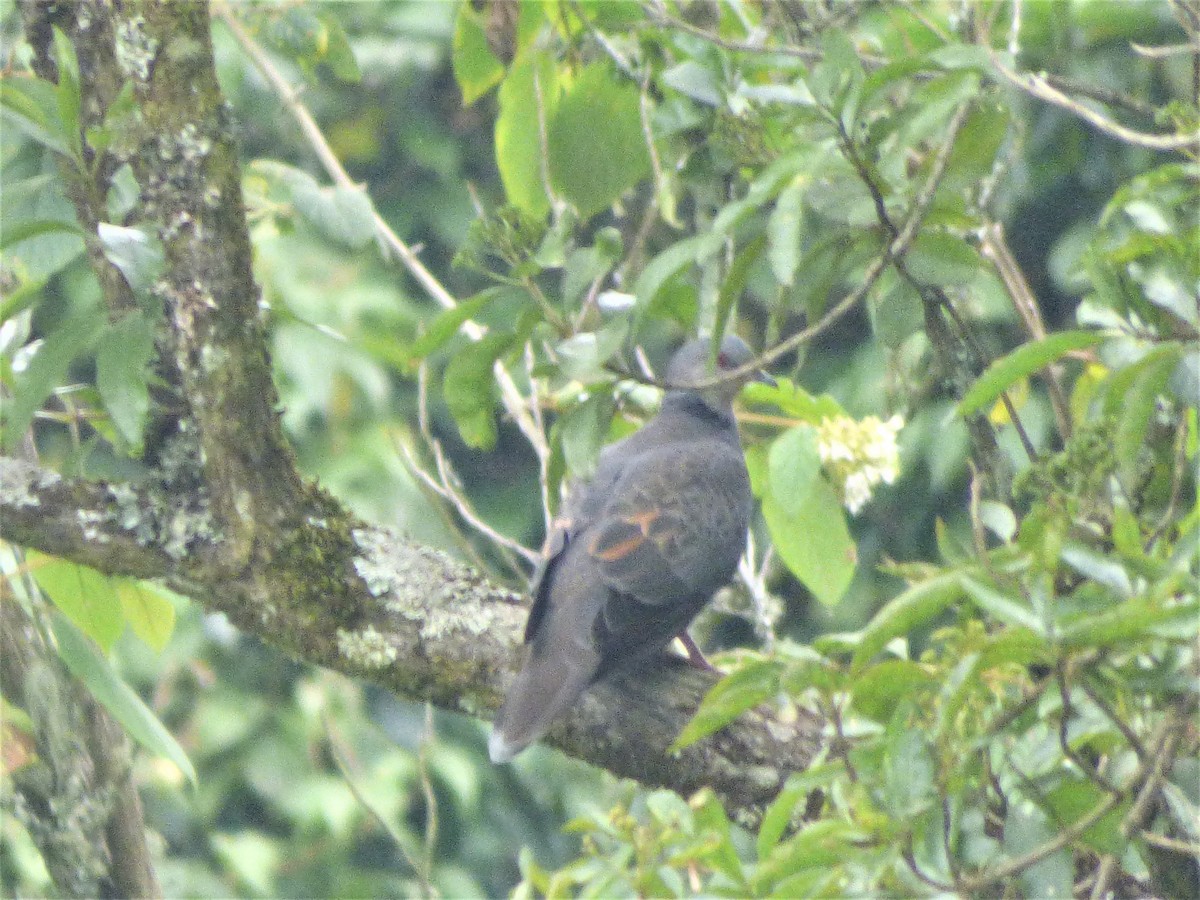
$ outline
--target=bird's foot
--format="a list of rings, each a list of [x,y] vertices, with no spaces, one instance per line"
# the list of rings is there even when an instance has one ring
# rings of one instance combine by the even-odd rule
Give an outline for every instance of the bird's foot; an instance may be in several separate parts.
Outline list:
[[[720,674],[719,670],[714,667],[707,659],[686,630],[676,635],[686,652],[688,663],[695,668]]]

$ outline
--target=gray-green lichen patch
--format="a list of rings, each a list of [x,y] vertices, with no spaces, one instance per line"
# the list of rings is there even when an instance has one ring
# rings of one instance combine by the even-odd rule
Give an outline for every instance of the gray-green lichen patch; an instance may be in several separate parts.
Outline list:
[[[151,65],[157,53],[158,41],[146,33],[144,16],[136,15],[117,23],[115,56],[118,66],[127,77],[145,81],[149,78]]]
[[[63,481],[58,473],[48,470],[41,470],[31,464],[18,460],[6,460],[4,464],[3,476],[0,480],[0,488],[7,504],[20,508],[35,508],[41,505],[40,493],[56,486]]]
[[[372,625],[368,625],[362,631],[355,631],[339,628],[336,633],[339,653],[354,665],[370,669],[384,668],[394,663],[398,655],[398,650],[389,640]]]
[[[355,569],[373,596],[379,598],[389,612],[420,624],[420,634],[423,639],[433,640],[457,633],[480,635],[499,625],[496,600],[513,599],[513,595],[490,586],[474,571],[437,550],[412,545],[381,529],[356,529],[352,535],[361,552],[354,560]]]

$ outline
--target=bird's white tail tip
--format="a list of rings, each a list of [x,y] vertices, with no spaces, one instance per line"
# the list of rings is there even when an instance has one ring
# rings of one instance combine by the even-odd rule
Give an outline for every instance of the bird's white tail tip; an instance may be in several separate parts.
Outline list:
[[[493,728],[489,737],[488,746],[489,756],[492,763],[497,765],[509,763],[524,747],[512,744],[506,740],[501,732]]]

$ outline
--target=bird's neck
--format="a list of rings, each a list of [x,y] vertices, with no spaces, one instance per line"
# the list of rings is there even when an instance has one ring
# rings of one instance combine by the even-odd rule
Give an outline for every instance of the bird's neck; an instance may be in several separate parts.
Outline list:
[[[736,423],[731,404],[726,401],[712,401],[697,391],[670,391],[664,397],[663,406],[664,410],[670,408],[686,413],[698,420],[719,428],[736,428]]]

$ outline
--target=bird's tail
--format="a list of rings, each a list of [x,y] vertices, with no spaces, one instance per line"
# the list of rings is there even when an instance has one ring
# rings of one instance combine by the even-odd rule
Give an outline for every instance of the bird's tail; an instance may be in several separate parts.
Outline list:
[[[554,719],[576,701],[590,681],[591,669],[575,660],[566,660],[551,653],[543,657],[531,657],[510,687],[503,704],[493,723],[488,745],[491,761],[496,764],[506,763],[546,732]]]

